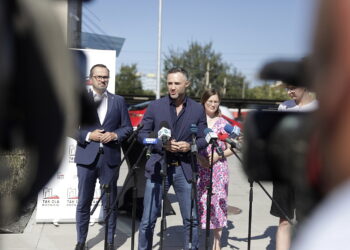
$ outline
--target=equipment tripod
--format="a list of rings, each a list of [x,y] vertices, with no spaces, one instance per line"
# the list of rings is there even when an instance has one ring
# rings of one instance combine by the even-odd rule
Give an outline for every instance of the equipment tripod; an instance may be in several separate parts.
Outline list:
[[[254,180],[253,180],[249,178],[248,180],[250,185],[249,196],[249,211],[248,230],[248,250],[250,250],[251,242],[251,232],[252,216],[252,212],[253,192],[253,186]],[[265,193],[271,200],[276,206],[277,208],[288,221],[292,226],[294,224],[279,205],[267,191],[259,181],[255,181],[262,189]],[[242,165],[242,160],[232,148],[231,149],[231,150]]]

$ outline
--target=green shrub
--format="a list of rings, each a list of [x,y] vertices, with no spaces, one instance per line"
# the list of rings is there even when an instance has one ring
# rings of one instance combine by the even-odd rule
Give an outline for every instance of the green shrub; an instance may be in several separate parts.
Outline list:
[[[20,186],[24,182],[26,173],[26,169],[27,159],[25,152],[22,150],[17,149],[12,151],[4,151],[0,152],[0,169],[1,167],[0,176],[0,196],[2,197],[7,196],[11,196]]]

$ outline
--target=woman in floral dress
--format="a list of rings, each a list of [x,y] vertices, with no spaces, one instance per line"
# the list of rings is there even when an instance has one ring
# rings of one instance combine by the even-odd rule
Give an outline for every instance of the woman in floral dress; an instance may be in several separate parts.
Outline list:
[[[218,141],[219,146],[224,150],[224,157],[220,156],[214,151],[213,162],[212,191],[213,194],[211,198],[211,210],[210,229],[214,229],[214,238],[213,249],[216,250],[220,249],[220,241],[223,227],[227,226],[227,208],[228,186],[229,178],[227,157],[233,154],[229,147],[223,141]],[[211,144],[206,149],[201,151],[198,158],[200,166],[199,169],[199,176],[197,184],[198,196],[198,204],[200,223],[202,229],[206,229],[207,197],[207,190],[206,188],[210,180]],[[224,128],[228,123],[220,114],[219,107],[221,99],[219,94],[215,89],[205,90],[202,96],[201,102],[205,109],[207,117],[208,128],[212,129],[216,133],[225,133]]]

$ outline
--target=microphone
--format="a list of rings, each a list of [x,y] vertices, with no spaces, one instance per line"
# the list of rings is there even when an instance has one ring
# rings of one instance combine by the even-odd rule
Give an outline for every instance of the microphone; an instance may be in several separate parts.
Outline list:
[[[224,154],[222,148],[217,144],[217,140],[218,138],[217,134],[213,132],[214,131],[209,128],[206,128],[204,131],[205,136],[206,134],[205,138],[208,144],[212,144],[215,147],[217,154],[221,156],[222,157],[224,157]]]
[[[171,130],[169,129],[169,125],[167,121],[162,121],[160,124],[161,129],[158,132],[158,138],[163,142],[161,143],[166,144],[167,141],[170,140],[171,136]]]
[[[219,133],[218,135],[218,139],[229,144],[232,147],[230,148],[235,148],[240,151],[242,150],[242,144],[236,140],[231,138],[230,137],[228,134],[224,133]]]
[[[232,139],[234,139],[241,135],[240,128],[237,126],[233,126],[229,124],[226,124],[224,128],[225,132],[227,132]]]
[[[196,138],[198,131],[198,126],[197,128],[196,124],[191,124],[190,126],[190,130],[192,135],[192,139],[191,152],[193,153],[197,153],[198,151],[196,143]]]
[[[130,143],[137,135],[142,128],[143,128],[144,124],[142,123],[140,123],[137,127],[132,133],[130,137],[127,139],[127,143]]]
[[[151,131],[148,138],[144,138],[143,140],[143,144],[147,146],[146,157],[148,160],[150,157],[152,152],[153,146],[154,145],[158,143],[158,139],[156,138],[156,134],[153,130],[152,133]]]

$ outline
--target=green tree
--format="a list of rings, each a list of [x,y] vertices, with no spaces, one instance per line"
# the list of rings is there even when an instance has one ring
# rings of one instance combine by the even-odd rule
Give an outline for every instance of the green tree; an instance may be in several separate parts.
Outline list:
[[[131,94],[142,95],[154,95],[153,91],[147,91],[143,90],[142,85],[141,77],[137,72],[137,65],[135,64],[130,65],[132,66],[125,65],[121,65],[120,72],[120,73],[116,75],[115,82],[115,90],[117,94],[126,94],[133,95]]]
[[[223,96],[226,98],[238,98],[236,99],[244,98],[246,97],[246,93],[245,95],[246,90],[249,86],[249,84],[246,80],[245,76],[236,70],[238,69],[233,69],[233,72],[227,75],[225,80],[223,81],[227,83],[226,84],[225,89],[226,87],[226,94]]]
[[[290,99],[287,93],[283,87],[273,87],[273,84],[270,84],[266,81],[263,85],[254,87],[247,90],[247,98],[254,99],[269,99],[282,100],[286,100]]]
[[[235,88],[239,88],[239,86],[246,79],[235,70],[230,72],[231,66],[224,62],[221,54],[214,51],[212,47],[212,43],[202,45],[196,42],[192,42],[187,50],[181,51],[169,50],[169,54],[165,55],[164,66],[164,77],[169,69],[173,67],[183,67],[188,71],[191,84],[189,91],[189,95],[195,97],[200,97],[204,90],[205,89],[210,87],[215,88],[222,92],[224,89],[224,81],[227,81],[226,92],[233,96],[235,92]],[[165,78],[162,91],[166,92]],[[206,85],[207,82],[206,77],[209,72],[209,84]]]

